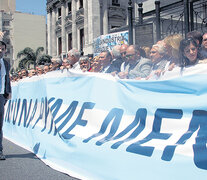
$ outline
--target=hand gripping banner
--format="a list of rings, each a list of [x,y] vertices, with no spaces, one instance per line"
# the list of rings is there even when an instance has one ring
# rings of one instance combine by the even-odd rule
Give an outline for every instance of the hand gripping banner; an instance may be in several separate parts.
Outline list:
[[[50,72],[45,75],[28,78],[12,84],[12,99],[7,102],[5,109],[4,136],[10,140],[35,153],[40,159],[53,168],[78,178],[85,179],[121,180],[153,179],[207,179],[207,173],[207,83],[206,65],[194,67],[185,71],[182,76],[168,76],[173,78],[154,81],[121,80],[106,74],[88,73],[79,73],[72,71],[62,71]]]

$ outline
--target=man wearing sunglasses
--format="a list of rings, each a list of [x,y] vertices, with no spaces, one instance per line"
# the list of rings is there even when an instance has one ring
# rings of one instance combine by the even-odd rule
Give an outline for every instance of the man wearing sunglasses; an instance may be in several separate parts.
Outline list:
[[[136,79],[138,80],[142,78],[145,78],[150,74],[151,70],[152,64],[150,60],[141,56],[140,53],[140,48],[136,45],[131,45],[127,48],[126,53],[126,58],[128,63],[124,71],[121,72],[117,75],[122,79],[126,78],[131,79]]]

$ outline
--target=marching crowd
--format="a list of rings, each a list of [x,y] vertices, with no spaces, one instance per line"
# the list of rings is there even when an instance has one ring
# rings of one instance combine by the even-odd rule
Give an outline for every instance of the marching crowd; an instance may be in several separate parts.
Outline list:
[[[101,52],[98,56],[93,56],[93,54],[89,54],[81,57],[81,53],[76,49],[72,49],[67,53],[67,57],[62,60],[56,58],[52,58],[51,63],[47,63],[43,65],[38,65],[34,68],[29,70],[23,69],[17,73],[12,75],[11,78],[12,81],[17,81],[24,78],[35,76],[39,76],[48,72],[57,70],[62,71],[65,69],[73,69],[84,72],[109,73],[122,79],[136,79],[134,80],[146,79],[147,80],[153,78],[157,79],[161,76],[167,71],[171,71],[177,66],[182,68],[186,68],[199,63],[205,63],[207,58],[207,33],[202,34],[197,31],[192,31],[187,34],[187,38],[184,40],[180,34],[176,34],[170,35],[163,39],[159,41],[151,47],[140,47],[137,45],[126,45],[128,44],[118,45],[114,46],[111,51],[106,50]]]

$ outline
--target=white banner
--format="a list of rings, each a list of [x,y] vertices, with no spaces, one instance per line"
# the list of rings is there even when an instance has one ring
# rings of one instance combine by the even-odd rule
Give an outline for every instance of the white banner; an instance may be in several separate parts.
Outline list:
[[[64,72],[51,72],[43,76],[28,78],[13,84],[13,98],[7,103],[5,112],[4,133],[5,137],[33,152],[47,164],[56,169],[82,179],[125,179],[160,179],[207,179],[207,149],[206,145],[207,139],[207,81],[206,66],[197,66],[185,70],[182,76],[176,77],[169,80],[148,81],[120,80],[107,74]],[[188,74],[189,70],[198,72],[196,74]]]

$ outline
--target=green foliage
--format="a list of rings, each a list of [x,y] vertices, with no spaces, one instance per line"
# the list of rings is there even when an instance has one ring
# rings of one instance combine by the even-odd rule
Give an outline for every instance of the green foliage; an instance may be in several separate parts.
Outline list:
[[[38,47],[35,51],[29,47],[26,47],[26,48],[19,52],[17,55],[18,58],[23,58],[21,59],[20,59],[18,67],[21,69],[23,68],[28,69],[29,69],[30,65],[36,66],[36,64],[41,64],[39,63],[43,64],[49,62],[47,63],[51,62],[51,56],[44,54],[41,53],[45,50],[44,49],[43,47]]]

